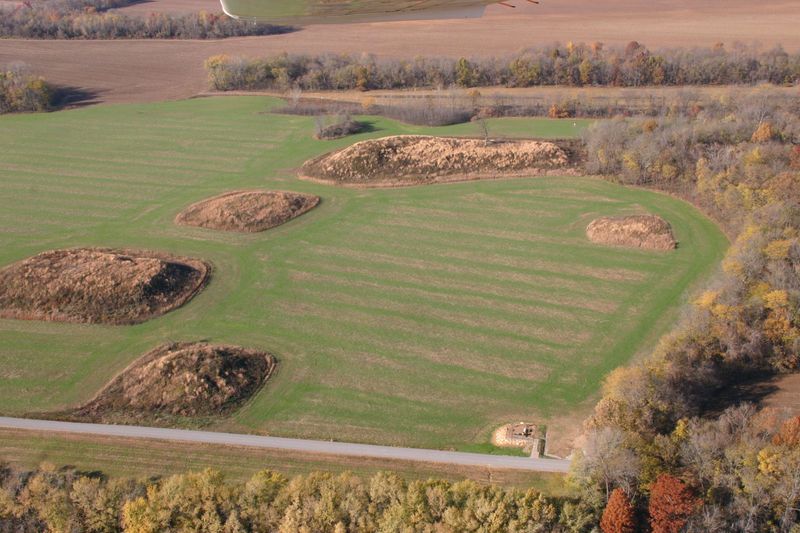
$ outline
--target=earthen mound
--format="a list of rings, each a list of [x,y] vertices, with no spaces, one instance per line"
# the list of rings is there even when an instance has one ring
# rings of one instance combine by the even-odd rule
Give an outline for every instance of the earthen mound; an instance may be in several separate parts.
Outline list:
[[[671,225],[660,217],[653,215],[634,215],[618,217],[601,217],[591,222],[586,230],[588,238],[593,242],[600,244],[631,247],[656,250],[671,250],[676,248],[677,244],[672,231]]]
[[[217,230],[241,232],[259,232],[275,227],[307,212],[319,203],[319,197],[313,195],[279,191],[237,191],[224,194],[193,204],[180,213],[175,220],[177,224],[202,227]]]
[[[343,185],[360,186],[400,186],[472,179],[535,175],[554,170],[569,170],[570,158],[566,151],[553,142],[524,140],[512,141],[488,141],[472,139],[403,135],[363,141],[341,150],[315,158],[305,163],[301,171],[302,176],[314,180]]]
[[[173,343],[160,346],[144,355],[115,378],[90,402],[72,412],[67,416],[84,420],[130,422],[178,417],[206,417],[224,414],[238,407],[260,389],[276,367],[276,359],[268,353],[234,346],[199,343]]]
[[[99,249],[69,249],[45,252],[8,266],[0,271],[0,317],[22,319],[85,323],[122,324],[138,323],[163,314],[182,305],[194,296],[204,285],[209,275],[209,267],[201,261],[142,251]]]

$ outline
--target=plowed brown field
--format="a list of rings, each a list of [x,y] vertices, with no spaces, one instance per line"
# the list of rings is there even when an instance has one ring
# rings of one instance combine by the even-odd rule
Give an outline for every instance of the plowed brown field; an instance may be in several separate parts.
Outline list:
[[[320,25],[283,35],[210,41],[46,41],[3,40],[0,49],[0,64],[21,60],[55,83],[82,88],[94,93],[95,100],[110,102],[139,102],[190,97],[206,88],[203,60],[214,53],[254,56],[286,51],[292,53],[372,53],[384,56],[444,55],[455,56],[503,55],[530,46],[569,41],[601,41],[612,45],[638,39],[651,47],[705,46],[721,41],[729,44],[737,41],[771,46],[779,43],[792,50],[800,49],[800,13],[795,2],[787,0],[765,0],[761,2],[738,0],[613,0],[606,2],[590,2],[586,0],[544,0],[540,6],[521,4],[515,9],[492,5],[483,19],[358,24],[346,26]],[[152,12],[183,12],[195,10],[219,11],[215,0],[156,0],[131,6],[123,11],[141,14]]]

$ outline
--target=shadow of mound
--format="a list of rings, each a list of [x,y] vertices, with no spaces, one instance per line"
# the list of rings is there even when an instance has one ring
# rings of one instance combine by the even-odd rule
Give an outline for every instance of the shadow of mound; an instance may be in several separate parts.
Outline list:
[[[736,384],[716,392],[707,399],[706,408],[706,415],[717,417],[728,408],[737,406],[746,403],[751,403],[755,405],[761,405],[768,398],[780,390],[776,384],[782,376],[770,373],[762,373],[743,378]]]
[[[82,107],[99,103],[100,101],[100,91],[88,88],[82,87],[56,85],[54,89],[52,104],[53,108],[57,110],[68,108]]]

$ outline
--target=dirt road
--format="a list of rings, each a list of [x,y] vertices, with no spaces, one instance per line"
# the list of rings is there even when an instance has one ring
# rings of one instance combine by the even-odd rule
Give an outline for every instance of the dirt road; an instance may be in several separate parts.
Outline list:
[[[560,473],[567,472],[570,462],[566,460],[506,456],[397,447],[261,436],[253,435],[132,426],[79,423],[0,417],[0,427],[16,429],[115,437],[137,438],[262,448],[355,457],[376,458],[504,469]]]

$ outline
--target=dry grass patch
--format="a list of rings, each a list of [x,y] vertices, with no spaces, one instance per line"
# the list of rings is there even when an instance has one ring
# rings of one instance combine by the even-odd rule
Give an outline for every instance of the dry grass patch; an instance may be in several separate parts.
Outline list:
[[[656,250],[671,250],[676,248],[677,244],[673,234],[671,225],[660,217],[653,215],[631,215],[633,216],[609,217],[601,217],[591,222],[586,230],[588,238],[594,243]]]
[[[200,290],[208,279],[210,267],[202,261],[143,251],[100,249],[70,249],[45,252],[0,269],[0,318],[6,318],[84,323],[135,324],[168,312],[184,304]]]
[[[159,346],[141,357],[110,382],[93,400],[68,414],[69,418],[107,422],[131,422],[150,421],[175,417],[207,417],[228,413],[238,407],[260,389],[275,369],[276,359],[268,353],[234,346],[203,343],[172,343]]]
[[[303,176],[314,180],[342,185],[374,187],[379,186],[398,186],[512,176],[529,176],[555,170],[566,173],[570,172],[570,157],[566,151],[553,142],[527,140],[523,141],[488,141],[473,139],[438,137],[418,135],[401,135],[359,142],[341,150],[318,157],[305,163],[301,172]]]
[[[217,230],[250,233],[263,231],[280,225],[307,212],[319,204],[320,198],[314,195],[281,191],[236,191],[227,193],[193,204],[177,215],[175,222],[180,225],[194,226]]]

